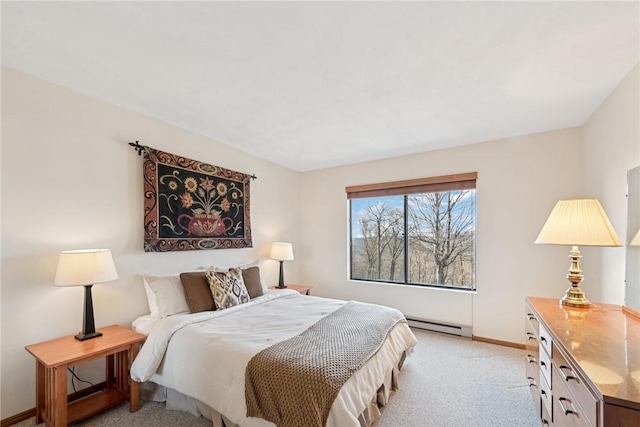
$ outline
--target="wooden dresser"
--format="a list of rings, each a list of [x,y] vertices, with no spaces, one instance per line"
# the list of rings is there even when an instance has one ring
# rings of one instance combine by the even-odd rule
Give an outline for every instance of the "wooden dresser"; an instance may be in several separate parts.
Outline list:
[[[526,373],[532,395],[539,411],[543,425],[564,426],[588,426],[597,427],[624,426],[633,427],[640,426],[640,319],[624,313],[619,305],[595,304],[586,309],[561,306],[558,299],[527,297],[526,302],[526,334],[527,364]]]

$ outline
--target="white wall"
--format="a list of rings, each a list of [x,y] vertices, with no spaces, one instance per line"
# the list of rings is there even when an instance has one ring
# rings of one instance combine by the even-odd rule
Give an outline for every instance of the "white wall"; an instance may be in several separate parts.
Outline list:
[[[600,200],[622,242],[626,235],[627,204],[626,199],[626,177],[627,171],[640,165],[640,65],[636,65],[587,121],[583,127],[585,154],[584,179],[586,192]],[[599,293],[596,300],[617,304],[624,303],[625,249],[621,248],[600,248],[602,266],[599,276],[584,279],[595,281],[599,286]]]
[[[299,234],[303,247],[299,253],[301,279],[314,287],[314,294],[345,299],[355,299],[394,306],[409,316],[473,325],[475,336],[523,343],[524,296],[560,297],[569,284],[565,277],[569,264],[567,258],[569,248],[554,246],[540,246],[533,243],[552,208],[558,200],[579,195],[582,189],[582,160],[581,129],[574,128],[516,138],[506,139],[457,148],[304,173],[300,182],[300,221],[304,226]],[[346,186],[443,175],[478,171],[477,192],[477,293],[472,293],[351,281],[347,280],[347,215]]]
[[[34,359],[23,349],[26,345],[78,332],[82,323],[83,289],[52,286],[59,250],[98,247],[111,248],[119,274],[119,280],[92,287],[97,328],[115,323],[130,327],[131,321],[149,311],[139,273],[176,273],[218,263],[225,264],[263,258],[263,271],[269,284],[277,283],[278,263],[268,259],[271,241],[284,239],[299,247],[298,198],[299,189],[297,173],[179,128],[87,97],[9,69],[2,68],[2,285],[1,419],[7,418],[35,406]],[[158,149],[257,176],[251,185],[251,214],[254,248],[246,249],[153,253],[143,253],[143,231],[142,158],[126,143],[134,140]],[[293,282],[298,278],[297,261],[287,263],[287,278]]]

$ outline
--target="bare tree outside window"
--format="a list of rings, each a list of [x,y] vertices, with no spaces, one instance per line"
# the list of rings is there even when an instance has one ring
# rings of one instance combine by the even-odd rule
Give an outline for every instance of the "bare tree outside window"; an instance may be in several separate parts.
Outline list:
[[[440,192],[408,195],[408,215],[409,255],[411,259],[416,256],[416,262],[410,262],[411,267],[425,263],[428,268],[410,268],[409,282],[415,283],[433,284],[467,288],[473,288],[475,280],[474,261],[475,233],[475,190],[466,190],[462,191]]]
[[[357,278],[395,282],[396,281],[404,282],[404,266],[403,262],[404,244],[404,214],[402,204],[402,197],[364,199],[359,203],[353,203],[351,208],[356,210],[357,220],[354,221],[352,228],[352,276]]]
[[[351,279],[469,289],[475,289],[475,233],[476,215],[475,188],[451,191],[430,192],[382,197],[364,197],[351,200]]]

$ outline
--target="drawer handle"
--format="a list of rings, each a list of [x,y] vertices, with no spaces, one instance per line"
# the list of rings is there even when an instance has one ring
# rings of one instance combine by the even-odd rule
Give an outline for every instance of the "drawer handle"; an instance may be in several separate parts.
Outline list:
[[[570,381],[571,380],[579,381],[575,374],[571,368],[565,365],[560,365],[559,368],[561,374],[566,382]],[[569,375],[565,373],[565,370],[567,370],[571,373]]]
[[[545,342],[547,341],[546,337],[542,336],[540,336],[540,341]]]
[[[533,314],[529,313],[527,313],[527,316],[529,320],[537,320],[535,316]]]
[[[528,363],[537,364],[537,361],[535,357],[531,355],[527,355]]]
[[[575,417],[579,417],[579,413],[573,410],[571,399],[570,401],[569,399],[562,397],[559,398],[559,403],[565,415],[567,415],[571,414],[577,416]],[[564,403],[567,402],[568,404],[572,409],[567,409]]]
[[[529,332],[527,332],[527,339],[530,340],[536,340],[536,336],[533,334]]]
[[[546,366],[547,367],[545,362],[541,360],[540,362],[540,366],[545,368],[546,370]]]
[[[527,377],[527,379],[529,383],[529,387],[537,387],[537,385],[534,378],[532,377]]]

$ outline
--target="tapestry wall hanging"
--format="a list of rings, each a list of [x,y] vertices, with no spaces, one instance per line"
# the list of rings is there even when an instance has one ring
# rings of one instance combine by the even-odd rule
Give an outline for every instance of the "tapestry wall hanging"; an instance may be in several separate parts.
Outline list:
[[[182,251],[191,250],[241,248],[252,247],[250,220],[250,180],[256,177],[139,145],[137,140],[135,146],[139,154],[144,153],[144,251],[149,252]]]

